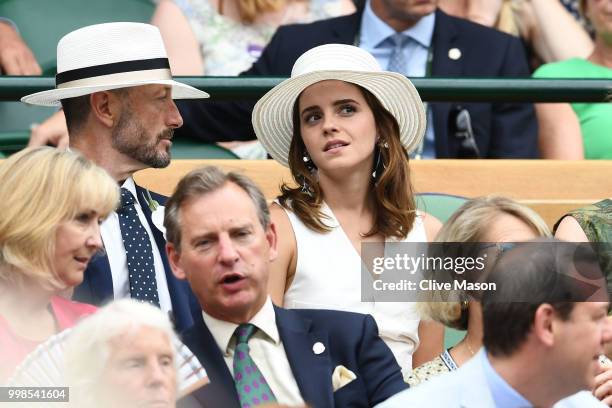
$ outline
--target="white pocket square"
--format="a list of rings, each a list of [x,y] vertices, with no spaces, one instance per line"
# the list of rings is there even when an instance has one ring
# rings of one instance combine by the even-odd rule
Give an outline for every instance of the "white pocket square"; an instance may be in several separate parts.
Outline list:
[[[334,369],[332,376],[332,384],[334,392],[343,387],[351,382],[356,379],[356,375],[341,364]]]

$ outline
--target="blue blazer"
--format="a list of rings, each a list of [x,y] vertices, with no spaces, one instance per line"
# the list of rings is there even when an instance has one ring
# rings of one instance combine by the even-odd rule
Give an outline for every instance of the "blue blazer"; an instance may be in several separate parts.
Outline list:
[[[323,310],[290,310],[275,307],[276,323],[294,376],[303,399],[314,408],[341,407],[370,407],[407,388],[393,354],[379,336],[375,321],[371,316],[347,312]],[[183,341],[198,358],[206,370],[210,380],[209,384],[201,388],[191,395],[191,406],[240,408],[239,402],[232,377],[220,349],[201,317],[191,329],[183,334]],[[356,379],[334,392],[332,386],[332,372],[339,365],[343,365],[356,375]],[[313,352],[313,345],[317,342],[324,343],[325,351],[318,355]]]
[[[529,77],[530,75],[524,48],[519,40],[511,36],[466,20],[452,17],[437,9],[432,44],[433,48],[432,77]],[[449,129],[449,116],[457,106],[466,107],[470,113],[476,141],[482,155],[487,158],[534,158],[538,156],[537,139],[537,123],[532,103],[464,103],[432,102],[436,153],[439,158],[457,158],[461,143]],[[289,76],[294,63],[299,56],[313,47],[330,43],[354,44],[360,29],[362,11],[354,14],[307,24],[298,24],[283,26],[279,28],[256,63],[240,76]],[[176,101],[184,118],[184,126],[176,131],[178,135],[187,135],[208,141],[249,140],[256,139],[251,123],[251,113],[254,106],[254,101],[236,102],[192,101]],[[451,48],[458,48],[463,56],[454,61],[447,56]]]
[[[177,330],[185,330],[193,325],[192,312],[195,316],[200,314],[200,306],[187,282],[176,278],[173,274],[169,265],[165,248],[165,240],[162,233],[154,225],[151,218],[151,211],[144,198],[147,190],[136,184],[137,199],[149,224],[162,259],[172,305],[173,312],[171,317]],[[94,257],[90,262],[85,272],[82,284],[76,287],[73,295],[73,299],[81,302],[100,305],[114,299],[112,276],[109,261],[106,254],[101,254]],[[167,197],[151,192],[152,198],[162,205],[166,203]]]
[[[483,348],[472,359],[455,371],[438,376],[416,387],[400,393],[379,405],[375,408],[394,408],[417,407],[440,408],[491,408],[496,406],[489,385],[483,363],[485,352]],[[607,407],[588,392],[579,392],[556,403],[553,408],[602,408]],[[543,378],[542,381],[555,381],[554,373],[550,373],[550,378]]]

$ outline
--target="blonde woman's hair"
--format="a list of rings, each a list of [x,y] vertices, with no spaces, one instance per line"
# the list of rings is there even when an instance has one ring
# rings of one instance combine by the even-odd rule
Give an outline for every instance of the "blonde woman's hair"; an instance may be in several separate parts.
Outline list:
[[[55,149],[50,147],[27,148],[0,163],[0,282],[10,286],[21,285],[26,281],[35,281],[42,286],[51,290],[67,288],[54,269],[54,259],[56,239],[56,230],[59,223],[73,219],[83,211],[95,211],[103,218],[116,208],[119,198],[118,185],[105,171],[77,153]]]
[[[486,196],[472,199],[463,204],[445,223],[436,237],[435,242],[443,242],[462,243],[471,242],[475,243],[483,241],[488,228],[497,216],[507,214],[517,218],[529,226],[537,236],[550,237],[551,233],[547,225],[535,211],[509,198],[498,196]],[[467,330],[467,307],[468,295],[462,291],[456,291],[451,294],[452,301],[438,301],[432,298],[419,304],[420,312],[426,317],[439,322],[447,326],[463,330]],[[461,256],[473,256],[466,253]],[[434,293],[428,294],[435,297]]]
[[[249,24],[253,23],[257,16],[267,12],[274,12],[278,11],[285,6],[287,0],[238,0],[238,9],[241,21],[244,23]]]

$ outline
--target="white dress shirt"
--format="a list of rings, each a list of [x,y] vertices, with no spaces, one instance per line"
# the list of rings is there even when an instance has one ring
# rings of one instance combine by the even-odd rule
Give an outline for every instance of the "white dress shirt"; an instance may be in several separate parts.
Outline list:
[[[117,212],[112,212],[102,223],[100,227],[101,234],[107,256],[109,261],[112,278],[114,299],[130,297],[127,258],[119,223],[119,218]],[[130,177],[125,181],[121,187],[129,190],[133,195],[135,199],[135,205],[139,218],[149,237],[153,253],[156,281],[161,310],[168,312],[172,310],[172,305],[169,292],[162,260],[157,244],[153,236],[150,225],[149,225],[138,200],[134,180]]]
[[[292,371],[276,325],[274,308],[269,296],[264,305],[259,311],[249,322],[258,328],[248,342],[251,357],[267,381],[279,404],[290,405],[303,405],[304,401]],[[209,315],[203,311],[203,319],[223,354],[226,363],[233,377],[233,358],[236,345],[236,339],[233,335],[238,325],[234,323],[219,320]]]

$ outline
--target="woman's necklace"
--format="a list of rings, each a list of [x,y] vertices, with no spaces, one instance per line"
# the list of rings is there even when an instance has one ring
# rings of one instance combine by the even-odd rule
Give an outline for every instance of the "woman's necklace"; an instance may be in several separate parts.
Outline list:
[[[473,355],[474,357],[475,353],[471,347],[469,342],[466,336],[465,342],[466,346],[467,346],[468,350],[471,354],[472,357]]]

